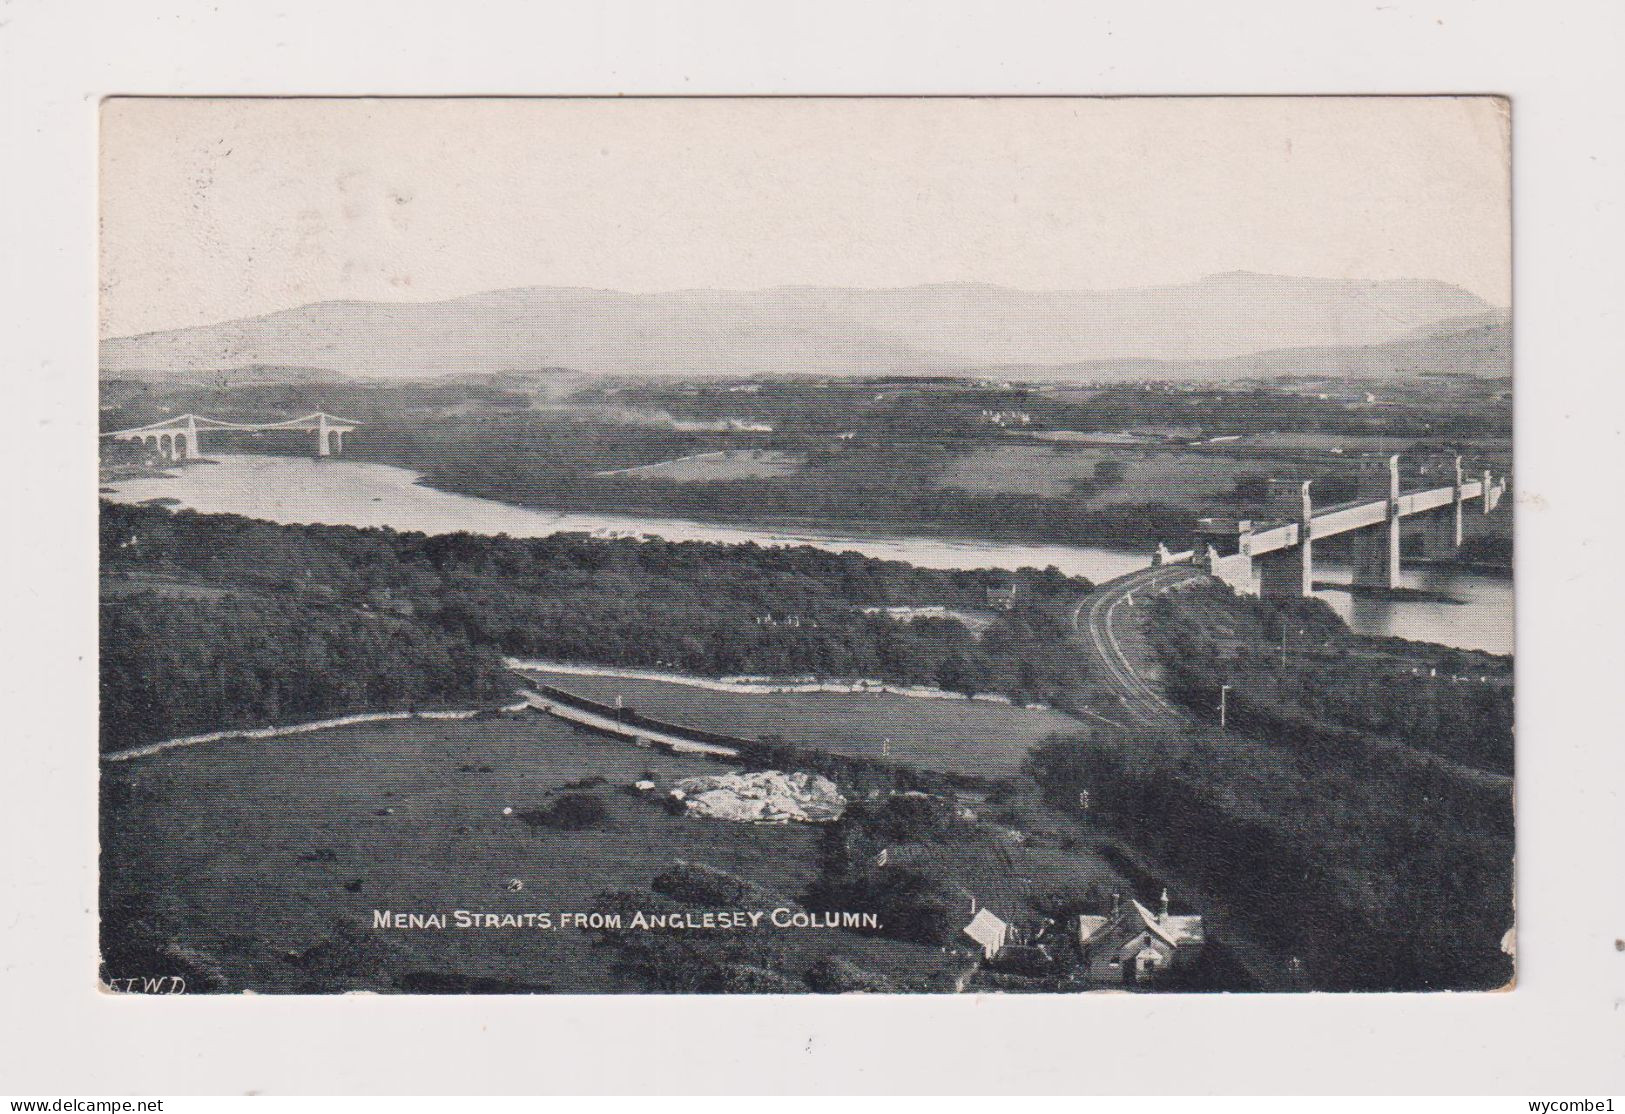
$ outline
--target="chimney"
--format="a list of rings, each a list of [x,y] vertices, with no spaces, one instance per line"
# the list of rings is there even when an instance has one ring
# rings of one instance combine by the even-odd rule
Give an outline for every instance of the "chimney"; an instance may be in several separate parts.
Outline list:
[[[1169,894],[1164,886],[1161,894],[1160,903],[1160,909],[1158,919],[1158,923],[1166,923],[1169,913]]]
[[[1118,913],[1120,909],[1120,894],[1115,892],[1112,896],[1111,909],[1111,914],[1114,918]]]

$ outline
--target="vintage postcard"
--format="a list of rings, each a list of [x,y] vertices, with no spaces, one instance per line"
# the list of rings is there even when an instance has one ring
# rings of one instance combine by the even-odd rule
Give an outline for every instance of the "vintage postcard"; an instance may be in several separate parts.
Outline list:
[[[1492,97],[1287,98],[109,99],[100,110],[100,983],[114,994],[697,994],[1492,991],[1514,982],[1512,405],[1508,102]]]

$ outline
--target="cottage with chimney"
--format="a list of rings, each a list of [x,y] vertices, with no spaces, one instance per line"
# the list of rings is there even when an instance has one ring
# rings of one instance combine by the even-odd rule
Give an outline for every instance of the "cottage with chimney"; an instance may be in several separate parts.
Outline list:
[[[1199,957],[1204,940],[1201,915],[1170,916],[1168,894],[1164,888],[1157,914],[1132,898],[1126,905],[1114,894],[1112,911],[1106,916],[1083,915],[1078,918],[1077,940],[1089,980],[1101,985],[1143,985],[1153,983],[1171,971],[1189,968]]]

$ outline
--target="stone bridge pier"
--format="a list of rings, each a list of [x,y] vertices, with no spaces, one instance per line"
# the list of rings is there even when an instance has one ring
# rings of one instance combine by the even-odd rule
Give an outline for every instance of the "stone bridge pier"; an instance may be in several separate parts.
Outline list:
[[[1387,503],[1384,519],[1376,525],[1355,531],[1352,537],[1353,584],[1358,587],[1376,587],[1390,590],[1399,586],[1401,554],[1399,455],[1391,455],[1385,458],[1363,461],[1360,473],[1360,496]]]
[[[1228,585],[1240,595],[1260,595],[1258,564],[1248,550],[1254,524],[1249,520],[1201,519],[1192,546],[1192,561],[1210,575]]]
[[[1267,553],[1256,559],[1258,570],[1259,594],[1267,598],[1308,598],[1313,592],[1313,562],[1311,481],[1273,480],[1269,480],[1269,496],[1271,504],[1285,521],[1296,524],[1298,544]]]
[[[317,457],[324,457],[341,455],[343,448],[343,436],[347,428],[329,424],[326,413],[318,414],[317,435]]]
[[[1446,460],[1435,471],[1439,478],[1450,482],[1452,500],[1446,505],[1418,515],[1410,521],[1416,526],[1405,534],[1404,543],[1406,549],[1424,557],[1439,558],[1452,556],[1461,546],[1463,539],[1464,506],[1463,495],[1464,475],[1460,456]]]

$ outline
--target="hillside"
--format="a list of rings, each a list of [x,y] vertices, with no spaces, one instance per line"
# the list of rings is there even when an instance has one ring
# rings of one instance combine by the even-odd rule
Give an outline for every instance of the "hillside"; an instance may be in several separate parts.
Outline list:
[[[1444,323],[1478,319],[1491,308],[1461,288],[1438,282],[1367,282],[1279,277],[1236,272],[1175,286],[1110,291],[1028,292],[980,284],[947,284],[874,290],[790,286],[751,292],[709,290],[643,294],[573,288],[537,287],[484,293],[435,303],[322,302],[234,322],[106,340],[101,345],[101,375],[186,380],[246,369],[322,369],[338,375],[399,378],[567,368],[596,373],[753,374],[877,374],[984,371],[996,367],[1032,367],[1040,378],[1098,361],[1165,362],[1203,374],[1211,361],[1235,361],[1238,375],[1255,354],[1308,347],[1349,349],[1421,343]]]
[[[1465,374],[1499,379],[1512,375],[1511,315],[1505,310],[1495,309],[1432,323],[1381,343],[1353,345],[1314,345],[1273,349],[1227,358],[1177,360],[1137,358],[1080,361],[1059,365],[1024,363],[1002,365],[996,370],[1013,379],[1036,380],[1072,379],[1118,381],[1177,379],[1222,382],[1283,376],[1329,377],[1362,380],[1430,374]]]
[[[1355,379],[1435,372],[1471,374],[1488,377],[1503,377],[1512,374],[1511,317],[1505,311],[1492,311],[1474,316],[1448,320],[1386,343],[1344,348],[1310,348],[1276,351],[1230,362],[1237,365],[1250,365],[1260,375],[1293,374],[1346,376]]]

